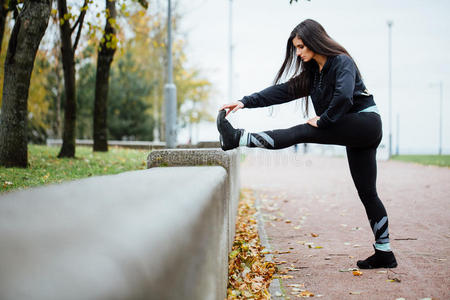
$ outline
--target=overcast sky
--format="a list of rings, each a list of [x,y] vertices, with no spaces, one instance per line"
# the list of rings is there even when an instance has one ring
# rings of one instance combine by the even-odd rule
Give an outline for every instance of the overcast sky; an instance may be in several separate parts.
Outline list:
[[[448,15],[450,4],[448,0],[434,1],[404,0],[399,1],[377,0],[370,1],[356,0],[300,0],[290,5],[288,0],[233,0],[233,13],[234,70],[233,99],[227,99],[228,81],[228,0],[179,0],[184,19],[181,25],[188,42],[187,51],[190,63],[203,69],[205,74],[214,84],[215,92],[211,100],[216,108],[225,103],[240,99],[244,96],[263,89],[270,85],[282,62],[287,38],[294,27],[304,19],[311,18],[321,23],[331,37],[343,45],[353,57],[358,65],[368,89],[373,95],[382,115],[385,143],[389,133],[388,102],[388,32],[387,20],[392,20],[393,90],[393,137],[395,146],[397,134],[396,116],[399,115],[400,152],[437,152],[439,136],[439,89],[438,84],[441,80],[444,84],[443,145],[446,153],[450,153],[450,105],[449,101],[450,81],[450,19]],[[274,107],[272,116],[268,108],[241,110],[229,118],[234,125],[254,131],[289,127],[304,122],[299,101]],[[199,140],[218,139],[214,124],[200,127]],[[186,137],[186,131],[180,133],[181,143]]]

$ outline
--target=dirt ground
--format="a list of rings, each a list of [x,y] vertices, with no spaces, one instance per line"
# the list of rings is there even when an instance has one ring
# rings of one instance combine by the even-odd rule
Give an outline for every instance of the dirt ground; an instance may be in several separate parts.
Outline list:
[[[286,262],[279,265],[280,270],[291,268],[285,275],[292,276],[279,280],[280,288],[271,289],[273,299],[297,299],[299,290],[306,290],[323,299],[421,299],[425,298],[440,299],[450,299],[450,168],[429,166],[392,161],[379,161],[377,186],[379,195],[387,210],[389,219],[391,246],[396,256],[399,266],[393,269],[362,270],[362,276],[354,276],[349,269],[356,268],[356,262],[373,254],[373,237],[365,211],[353,184],[345,157],[326,157],[298,154],[288,151],[273,151],[256,149],[247,154],[246,160],[241,164],[241,187],[253,189],[260,205],[260,217],[270,248],[288,253],[274,255],[273,259],[278,262]]]

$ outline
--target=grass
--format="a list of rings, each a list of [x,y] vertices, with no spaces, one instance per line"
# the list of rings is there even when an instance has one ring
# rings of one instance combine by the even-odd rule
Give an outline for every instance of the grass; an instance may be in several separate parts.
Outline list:
[[[397,155],[390,157],[394,160],[397,160],[407,162],[412,162],[427,165],[434,165],[444,167],[450,167],[450,155]]]
[[[51,147],[35,145],[29,145],[28,152],[29,168],[8,168],[0,167],[0,193],[25,188],[83,178],[97,175],[116,174],[126,171],[142,169],[146,169],[146,159],[149,153],[149,150],[138,150],[110,147],[108,152],[93,152],[91,147],[84,147],[78,146],[76,149],[76,159],[70,159],[65,158],[61,159],[57,158],[59,147]]]

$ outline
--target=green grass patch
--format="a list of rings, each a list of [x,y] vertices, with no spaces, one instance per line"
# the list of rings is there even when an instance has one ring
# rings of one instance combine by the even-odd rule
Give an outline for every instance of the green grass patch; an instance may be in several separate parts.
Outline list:
[[[131,170],[146,169],[146,160],[150,151],[146,150],[139,150],[110,147],[108,152],[93,152],[91,147],[84,147],[78,146],[76,149],[76,159],[61,158],[57,158],[60,148],[35,145],[28,145],[28,152],[29,168],[8,168],[0,167],[0,193],[8,191],[53,183],[57,183],[65,181],[100,175],[115,174]]]
[[[450,167],[450,155],[395,155],[391,157],[392,158],[390,159],[407,162],[412,162],[427,165],[433,165],[445,167]]]

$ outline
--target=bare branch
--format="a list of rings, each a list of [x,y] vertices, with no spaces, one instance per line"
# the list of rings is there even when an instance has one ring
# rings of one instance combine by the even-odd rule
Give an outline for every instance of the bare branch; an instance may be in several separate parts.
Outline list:
[[[87,9],[86,9],[88,2],[88,0],[84,0],[84,3],[78,19],[76,23],[78,27],[78,31],[77,34],[73,47],[73,52],[75,53],[81,34],[82,26],[83,26],[84,18],[86,14]],[[75,28],[75,24],[73,28],[71,31],[71,34],[74,30]]]

